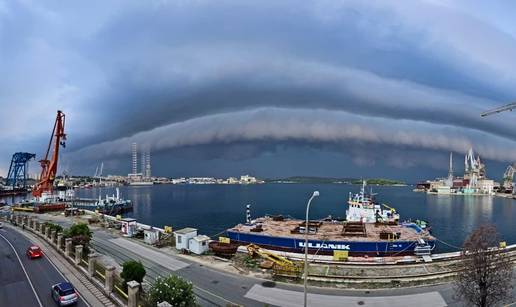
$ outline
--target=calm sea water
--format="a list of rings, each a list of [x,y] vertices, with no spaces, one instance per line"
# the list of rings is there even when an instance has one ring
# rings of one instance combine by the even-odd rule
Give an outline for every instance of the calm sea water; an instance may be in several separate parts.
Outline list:
[[[307,201],[314,190],[320,191],[320,195],[311,205],[310,218],[321,218],[331,215],[335,217],[345,217],[346,203],[349,192],[359,192],[360,186],[333,184],[264,184],[262,185],[180,185],[128,186],[120,188],[123,197],[131,199],[134,204],[134,211],[128,214],[143,223],[158,226],[170,225],[176,229],[184,227],[197,227],[200,233],[212,236],[221,232],[228,228],[245,221],[245,204],[251,204],[252,218],[270,214],[281,214],[303,219]],[[377,199],[397,209],[403,219],[423,219],[429,221],[434,235],[439,239],[453,246],[460,246],[469,233],[478,226],[484,223],[494,223],[507,243],[516,243],[516,227],[513,223],[516,219],[516,200],[483,196],[457,196],[429,195],[413,192],[411,187],[373,187],[373,192],[378,193]],[[114,188],[79,190],[78,195],[85,197],[98,197],[99,193],[103,195],[114,193]],[[442,252],[454,250],[449,246],[441,242],[437,249]]]
[[[133,200],[134,210],[128,216],[135,217],[140,222],[160,227],[167,225],[172,226],[176,229],[184,227],[197,227],[200,233],[213,236],[234,225],[245,221],[245,204],[251,204],[251,217],[258,217],[268,214],[278,214],[303,219],[307,201],[314,190],[320,191],[320,196],[311,204],[310,219],[323,218],[329,215],[336,217],[345,217],[346,203],[349,192],[357,193],[361,186],[330,184],[264,184],[262,185],[177,185],[127,186],[119,188],[123,197]],[[373,187],[373,192],[378,193],[377,199],[397,209],[403,219],[423,219],[430,222],[434,235],[439,239],[453,246],[460,246],[469,233],[476,227],[484,223],[494,223],[506,242],[516,244],[516,227],[513,223],[516,219],[516,200],[486,196],[461,196],[429,195],[413,192],[411,187]],[[114,194],[114,188],[78,189],[77,194],[82,197],[98,198],[98,194]],[[441,242],[437,249],[442,252],[454,250]]]

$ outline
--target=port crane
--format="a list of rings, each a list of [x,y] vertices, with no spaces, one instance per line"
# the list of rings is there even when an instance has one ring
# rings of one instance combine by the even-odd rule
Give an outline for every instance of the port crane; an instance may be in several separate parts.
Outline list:
[[[485,117],[490,115],[506,111],[511,111],[514,109],[516,109],[516,102],[514,102],[509,104],[495,108],[481,113],[481,117]]]
[[[503,188],[507,191],[513,191],[513,178],[516,171],[516,169],[513,165],[509,165],[506,170],[504,174],[503,184]]]
[[[32,193],[34,197],[40,197],[43,192],[51,192],[53,188],[53,183],[55,179],[57,171],[59,152],[60,146],[65,147],[66,135],[64,132],[65,122],[65,114],[61,111],[57,111],[57,114],[53,129],[47,149],[46,153],[43,159],[39,161],[42,168],[39,182],[35,186]],[[53,147],[52,154],[51,152],[52,146]]]
[[[6,186],[12,186],[12,189],[21,188],[26,189],[26,182],[28,175],[27,176],[28,168],[28,162],[37,156],[33,153],[21,152],[17,152],[13,154],[11,162],[6,180]]]

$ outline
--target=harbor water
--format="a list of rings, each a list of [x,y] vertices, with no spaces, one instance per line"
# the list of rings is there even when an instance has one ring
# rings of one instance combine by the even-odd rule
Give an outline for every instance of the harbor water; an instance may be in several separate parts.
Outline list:
[[[125,215],[136,218],[139,222],[160,227],[167,225],[177,229],[185,227],[194,227],[199,229],[199,233],[214,236],[235,225],[245,221],[245,206],[250,203],[252,217],[259,217],[268,214],[289,216],[300,219],[304,218],[307,200],[315,190],[320,191],[320,196],[311,204],[310,215],[311,220],[329,216],[344,217],[349,193],[358,193],[361,186],[338,184],[272,184],[250,185],[206,185],[174,185],[128,186],[120,187],[121,196],[133,201],[133,211]],[[472,230],[484,223],[493,223],[509,245],[516,243],[516,227],[513,222],[516,218],[516,200],[490,196],[468,196],[430,195],[412,192],[413,187],[373,186],[373,191],[379,201],[395,208],[401,216],[401,220],[422,219],[429,221],[432,228],[432,234],[442,241],[437,244],[439,253],[456,250]],[[80,189],[76,191],[77,197],[98,198],[100,193],[103,197],[116,193],[114,188],[102,188]]]

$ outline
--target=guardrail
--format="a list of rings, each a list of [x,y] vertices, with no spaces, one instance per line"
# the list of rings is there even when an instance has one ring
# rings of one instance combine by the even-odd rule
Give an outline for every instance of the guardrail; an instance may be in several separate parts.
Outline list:
[[[110,277],[107,279],[107,268],[99,262],[94,259],[90,260],[90,256],[83,252],[83,248],[79,247],[77,252],[81,253],[78,260],[75,258],[76,250],[73,245],[67,254],[66,243],[63,247],[58,239],[48,235],[48,224],[33,220],[29,220],[28,216],[16,215],[13,225],[17,225],[31,232],[48,243],[50,247],[58,252],[70,263],[75,266],[81,272],[101,290],[109,297],[115,296],[114,301],[119,305],[130,305],[135,302],[128,302],[132,299],[137,299],[140,286],[136,286],[129,287],[132,295],[129,294],[129,290],[125,292],[124,281],[117,274],[113,268],[110,268]],[[61,233],[55,233],[56,236]],[[53,241],[57,239],[57,242]]]

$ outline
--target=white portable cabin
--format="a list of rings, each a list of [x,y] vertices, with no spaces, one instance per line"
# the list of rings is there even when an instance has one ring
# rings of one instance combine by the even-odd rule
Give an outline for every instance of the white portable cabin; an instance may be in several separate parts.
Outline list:
[[[144,229],[144,242],[151,245],[155,244],[159,242],[159,231],[155,229],[151,228],[147,229]]]
[[[205,235],[199,235],[194,237],[189,240],[189,250],[194,253],[198,255],[200,255],[208,251],[209,247],[208,244],[211,238]]]
[[[188,250],[189,248],[189,240],[194,237],[197,236],[197,229],[193,228],[184,228],[174,232],[175,237],[176,241],[176,249],[181,250],[185,249]]]
[[[121,220],[122,225],[121,229],[122,233],[130,237],[132,237],[136,231],[137,224],[136,219],[132,218],[124,218],[122,219]]]

